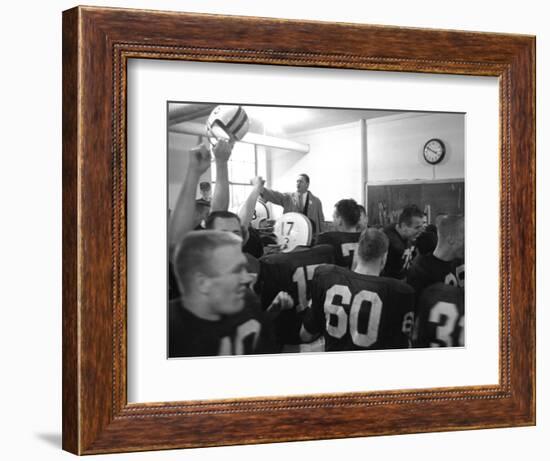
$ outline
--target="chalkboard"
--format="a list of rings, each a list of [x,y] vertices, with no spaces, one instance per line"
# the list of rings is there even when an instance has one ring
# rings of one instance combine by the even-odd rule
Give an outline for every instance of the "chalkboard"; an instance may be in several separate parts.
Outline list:
[[[369,226],[384,226],[391,223],[396,223],[402,210],[406,205],[415,204],[428,215],[428,223],[434,223],[438,214],[451,214],[464,215],[464,181],[443,183],[425,183],[390,185],[372,185],[367,187],[367,209]]]

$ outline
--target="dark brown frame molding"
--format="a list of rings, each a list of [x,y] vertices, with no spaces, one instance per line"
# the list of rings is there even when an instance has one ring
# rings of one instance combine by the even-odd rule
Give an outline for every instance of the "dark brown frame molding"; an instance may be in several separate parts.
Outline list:
[[[406,433],[531,425],[535,424],[535,38],[531,36],[418,29],[379,26],[86,7],[79,7],[63,12],[63,449],[79,454],[85,454]],[[471,75],[497,76],[500,83],[500,344],[498,385],[393,391],[143,404],[126,403],[126,64],[132,58],[224,62]]]

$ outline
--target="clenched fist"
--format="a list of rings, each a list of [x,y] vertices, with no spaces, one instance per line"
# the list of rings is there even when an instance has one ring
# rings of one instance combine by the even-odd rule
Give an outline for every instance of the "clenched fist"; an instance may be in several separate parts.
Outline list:
[[[195,147],[190,150],[190,163],[189,168],[195,170],[200,175],[207,171],[211,164],[211,156],[208,144],[203,143]]]

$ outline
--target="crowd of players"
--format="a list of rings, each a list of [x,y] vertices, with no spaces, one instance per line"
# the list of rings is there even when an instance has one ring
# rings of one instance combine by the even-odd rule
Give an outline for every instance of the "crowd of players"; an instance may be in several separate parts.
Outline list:
[[[169,307],[168,356],[175,357],[228,355],[291,352],[464,346],[464,217],[440,214],[432,225],[428,225],[424,213],[415,205],[406,206],[401,213],[398,222],[382,229],[367,227],[364,208],[352,199],[342,199],[334,205],[332,232],[316,232],[312,245],[298,247],[284,253],[251,225],[256,203],[265,190],[262,178],[252,179],[252,191],[237,214],[228,211],[229,199],[228,162],[233,146],[232,142],[220,140],[214,146],[204,143],[190,151],[186,177],[169,222]],[[216,188],[211,199],[204,187],[202,199],[195,199],[199,178],[211,167],[212,159],[216,169]]]

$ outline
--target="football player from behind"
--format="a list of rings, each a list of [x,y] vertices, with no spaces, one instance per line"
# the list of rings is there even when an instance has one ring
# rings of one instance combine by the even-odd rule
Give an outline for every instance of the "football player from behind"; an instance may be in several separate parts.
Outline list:
[[[358,204],[352,199],[342,199],[335,204],[333,214],[333,221],[337,230],[320,234],[317,240],[317,244],[329,244],[334,248],[335,254],[335,263],[340,266],[348,268],[352,268],[353,255],[356,251],[361,233],[356,230],[360,219],[360,210]]]
[[[432,284],[440,282],[450,285],[464,287],[464,239],[465,225],[463,216],[448,215],[440,219],[437,230],[438,236],[436,249],[431,253],[417,256],[414,260],[407,274],[407,283],[415,289],[417,297],[420,297],[424,289]]]
[[[284,350],[288,352],[294,352],[298,351],[297,345],[301,343],[299,333],[303,315],[311,297],[310,292],[311,281],[315,270],[319,265],[327,263],[334,263],[334,249],[328,245],[318,245],[311,248],[307,246],[311,241],[312,232],[311,225],[307,217],[297,213],[287,213],[277,220],[275,227],[275,232],[282,247],[283,252],[267,255],[260,259],[261,265],[261,295],[263,307],[270,305],[281,290],[287,293],[293,298],[295,308],[282,312],[276,322],[276,336],[281,343],[287,346]]]
[[[309,342],[321,334],[325,337],[325,351],[346,351],[350,350],[404,348],[410,347],[411,334],[414,321],[414,291],[405,283],[394,279],[379,276],[385,264],[389,245],[388,238],[381,230],[367,229],[361,235],[356,256],[356,266],[354,271],[337,266],[325,265],[318,268],[315,273],[312,285],[312,303],[305,315],[300,334],[303,341]]]
[[[464,291],[461,287],[449,285],[442,283],[436,283],[426,288],[421,295],[418,307],[418,314],[413,335],[413,346],[418,348],[437,347],[459,347],[464,346]]]

